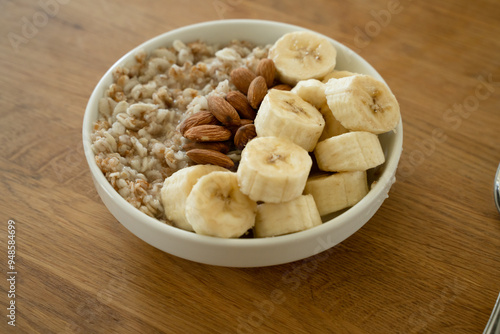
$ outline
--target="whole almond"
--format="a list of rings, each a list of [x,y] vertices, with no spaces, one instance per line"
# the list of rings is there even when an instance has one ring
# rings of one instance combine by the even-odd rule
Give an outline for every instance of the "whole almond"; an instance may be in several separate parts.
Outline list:
[[[253,124],[254,122],[253,120],[249,119],[241,119],[241,126],[249,124]]]
[[[234,162],[226,155],[218,151],[211,150],[207,149],[192,149],[186,153],[188,157],[196,163],[201,164],[210,164],[220,166],[225,168],[230,169],[234,167]]]
[[[187,152],[193,149],[207,149],[211,150],[218,151],[224,154],[228,153],[230,149],[230,142],[228,141],[223,141],[219,142],[189,142],[183,145],[182,149]]]
[[[256,137],[256,129],[254,124],[246,124],[248,125],[241,126],[237,131],[234,137],[234,141],[235,145],[239,150],[243,150],[243,149],[250,140]]]
[[[272,87],[276,74],[276,68],[274,63],[272,59],[266,58],[262,58],[264,59],[261,59],[257,66],[256,72],[257,76],[261,76],[265,78],[266,84],[268,88]]]
[[[214,125],[219,124],[218,120],[215,117],[210,111],[206,110],[201,110],[184,120],[179,126],[179,130],[184,136],[184,132],[190,128],[194,126],[212,124],[210,125]]]
[[[247,98],[249,102],[250,105],[255,109],[257,109],[267,93],[267,86],[264,77],[260,76],[257,76],[251,83],[249,87],[248,92]]]
[[[227,129],[229,129],[231,131],[232,135],[231,139],[234,139],[234,137],[239,128],[244,125],[253,124],[253,120],[245,119],[241,119],[241,124],[237,126],[228,126]]]
[[[276,89],[280,90],[291,91],[292,89],[292,87],[286,84],[278,84],[270,88],[272,89]]]
[[[240,125],[240,118],[238,113],[234,107],[227,101],[223,98],[217,95],[213,95],[207,98],[208,104],[208,109],[215,117],[220,122],[225,125]]]
[[[225,97],[228,102],[234,107],[239,114],[241,118],[250,119],[255,119],[256,115],[256,111],[251,107],[245,95],[239,91],[230,91]]]
[[[247,68],[243,67],[240,67],[235,69],[231,71],[230,75],[232,83],[236,86],[236,88],[246,95],[248,92],[249,85],[256,76],[254,73]]]
[[[198,125],[200,126],[195,126],[185,131],[184,136],[185,137],[191,140],[199,142],[222,141],[228,140],[232,135],[231,131],[223,126],[217,125]]]

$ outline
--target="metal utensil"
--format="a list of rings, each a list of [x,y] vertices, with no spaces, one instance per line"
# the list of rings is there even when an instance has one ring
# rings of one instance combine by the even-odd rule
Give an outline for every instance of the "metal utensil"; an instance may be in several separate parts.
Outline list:
[[[500,293],[493,309],[492,313],[483,333],[484,334],[500,334]],[[497,171],[497,177],[499,173]],[[497,205],[498,207],[498,203],[497,201]],[[498,177],[497,180],[498,182]]]
[[[494,184],[494,199],[498,210],[500,213],[500,163],[499,165],[496,174]]]

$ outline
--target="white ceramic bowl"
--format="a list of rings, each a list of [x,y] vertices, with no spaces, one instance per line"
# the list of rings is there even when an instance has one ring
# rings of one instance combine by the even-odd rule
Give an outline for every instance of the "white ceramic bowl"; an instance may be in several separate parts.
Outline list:
[[[306,258],[326,250],[345,240],[365,224],[375,213],[388,195],[389,190],[395,179],[395,174],[402,149],[403,134],[401,121],[396,130],[379,136],[386,156],[386,162],[378,172],[378,181],[361,201],[351,208],[339,214],[328,217],[322,225],[298,233],[270,238],[252,239],[224,239],[200,235],[167,225],[137,210],[115,191],[96,164],[92,150],[90,137],[93,123],[98,117],[98,101],[112,81],[112,71],[118,66],[126,63],[131,60],[140,48],[148,52],[158,47],[170,45],[176,38],[186,42],[199,39],[212,43],[228,42],[232,39],[246,40],[259,44],[271,44],[287,32],[306,29],[296,26],[277,22],[257,20],[222,20],[202,23],[188,26],[165,33],[146,42],[129,52],[114,64],[104,75],[94,89],[86,108],[83,124],[83,141],[86,158],[89,165],[95,186],[103,202],[116,219],[134,234],[152,246],[179,257],[206,264],[236,267],[255,267],[282,264]],[[336,68],[370,75],[383,80],[376,70],[358,55],[343,45],[329,38],[338,51]]]

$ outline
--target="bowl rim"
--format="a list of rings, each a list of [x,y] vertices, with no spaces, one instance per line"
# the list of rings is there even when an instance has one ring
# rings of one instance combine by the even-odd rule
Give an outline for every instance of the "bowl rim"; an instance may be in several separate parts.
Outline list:
[[[95,162],[95,155],[91,147],[92,124],[96,119],[92,117],[93,109],[97,107],[99,99],[103,96],[106,83],[112,75],[113,70],[139,51],[147,48],[147,46],[181,32],[193,29],[198,29],[212,25],[221,25],[248,24],[258,25],[265,24],[295,30],[302,30],[311,31],[325,37],[334,44],[336,48],[342,48],[350,54],[357,58],[356,60],[373,70],[377,75],[377,79],[385,81],[375,69],[363,58],[351,49],[330,37],[310,29],[295,25],[276,21],[251,19],[229,19],[200,22],[171,30],[151,38],[130,50],[116,61],[105,73],[100,79],[94,88],[85,109],[83,120],[82,138],[85,156],[95,183],[96,181],[111,199],[139,224],[145,224],[150,228],[161,233],[165,233],[184,241],[210,246],[218,246],[241,247],[246,249],[259,248],[264,246],[289,244],[301,239],[318,238],[324,235],[329,231],[349,223],[352,217],[356,215],[361,208],[372,202],[387,191],[395,180],[395,172],[401,156],[403,139],[402,117],[395,130],[396,134],[391,145],[392,154],[388,155],[384,165],[384,170],[378,179],[376,184],[372,186],[367,195],[355,205],[336,217],[324,222],[320,225],[313,228],[295,233],[268,238],[243,238],[229,239],[200,235],[162,222],[140,211],[125,200],[111,185]],[[356,232],[355,231],[346,237],[347,238]]]

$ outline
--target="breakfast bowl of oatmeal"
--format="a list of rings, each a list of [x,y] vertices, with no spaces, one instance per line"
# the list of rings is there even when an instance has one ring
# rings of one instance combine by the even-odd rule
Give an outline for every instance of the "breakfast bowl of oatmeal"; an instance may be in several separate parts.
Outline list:
[[[402,148],[402,125],[398,102],[383,79],[372,66],[347,47],[324,35],[293,25],[263,20],[222,20],[197,24],[171,31],[149,40],[127,53],[106,72],[91,94],[83,119],[83,142],[85,154],[97,192],[112,215],[131,232],[147,243],[172,255],[206,264],[236,267],[251,267],[275,265],[303,259],[325,251],[351,236],[373,216],[386,198],[393,183]]]

